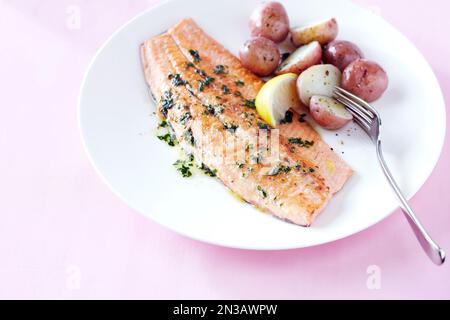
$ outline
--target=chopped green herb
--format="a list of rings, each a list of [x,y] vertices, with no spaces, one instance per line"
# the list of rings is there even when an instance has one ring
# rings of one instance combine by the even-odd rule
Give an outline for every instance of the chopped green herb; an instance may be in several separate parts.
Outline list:
[[[195,146],[195,138],[193,137],[193,133],[191,129],[189,127],[188,131],[187,129],[183,136],[186,141],[193,146]]]
[[[167,122],[164,120],[162,120],[158,126],[158,128],[167,128],[168,126]]]
[[[188,178],[192,176],[191,168],[192,166],[192,162],[187,160],[178,160],[172,165],[174,165],[176,169],[180,172],[183,177]]]
[[[300,145],[301,147],[308,148],[312,147],[314,145],[314,141],[303,140],[302,138],[289,138],[288,140],[290,144]]]
[[[275,167],[267,174],[270,176],[276,176],[281,173],[287,173],[291,172],[292,168],[287,166],[281,165],[279,165]]]
[[[187,82],[181,78],[180,74],[171,74],[167,77],[171,80],[172,80],[172,85],[177,86],[186,85]]]
[[[269,130],[269,126],[267,124],[260,122],[258,122],[257,125],[259,128],[259,129],[264,130]]]
[[[212,83],[215,79],[212,77],[207,76],[204,80],[198,80],[199,84],[199,91],[203,92],[205,87]]]
[[[299,118],[299,122],[302,123],[306,122],[305,121],[305,117],[308,115],[305,114],[301,114]]]
[[[218,75],[221,74],[225,74],[227,73],[226,68],[224,65],[217,65],[214,70],[213,72]]]
[[[201,62],[201,58],[199,52],[195,50],[191,49],[190,48],[189,52],[193,58],[195,63],[199,62],[200,60]]]
[[[202,92],[204,91],[205,85],[204,81],[198,80],[199,84],[199,91]]]
[[[205,105],[205,107],[207,111],[207,113],[212,114],[210,115],[215,115],[215,110],[213,106],[211,105]]]
[[[255,99],[251,100],[246,100],[248,99],[244,100],[244,106],[254,109],[256,108],[255,101]]]
[[[224,107],[221,105],[211,106],[213,105],[204,105],[204,106],[206,109],[208,114],[214,115],[221,114],[224,112]]]
[[[234,94],[236,97],[241,97],[242,95],[243,94],[239,91],[235,91]]]
[[[161,104],[163,108],[167,110],[168,109],[172,108],[174,104],[172,92],[169,90],[167,91],[165,91],[165,92],[161,99]]]
[[[287,111],[285,115],[285,117],[282,121],[281,119],[281,124],[283,124],[292,123],[293,117],[293,113],[291,111]]]
[[[244,168],[245,164],[243,163],[236,163],[237,166],[239,166],[237,167],[241,169]]]
[[[267,192],[260,186],[258,186],[257,189],[261,194],[263,197],[263,198],[267,198]]]
[[[206,86],[207,85],[208,85],[215,80],[215,78],[207,76],[205,79]]]
[[[181,124],[184,125],[186,124],[186,120],[187,122],[190,118],[191,120],[191,114],[188,112],[187,112],[181,116],[179,121],[180,121]]]
[[[234,124],[230,123],[224,123],[224,128],[228,131],[232,133],[235,133],[236,129],[237,131],[238,126]]]
[[[206,166],[203,162],[199,168],[207,175],[211,177],[216,177],[217,175],[217,170],[212,170],[207,166]]]
[[[244,81],[239,80],[235,81],[235,83],[238,87],[242,87],[246,84],[243,82]]]
[[[186,70],[191,69],[189,68],[193,68],[196,66],[191,62],[186,62]]]
[[[163,96],[161,98],[161,111],[163,114],[163,115],[167,116],[167,111],[173,107],[174,105],[173,96],[171,90],[166,90],[168,91],[165,91]]]
[[[222,89],[223,94],[227,95],[230,94],[230,90],[225,84],[224,86],[223,84]]]
[[[169,146],[174,147],[177,143],[176,139],[169,133],[166,134],[157,136],[158,139],[167,143]]]
[[[315,169],[313,168],[309,168],[309,172],[312,173],[316,172],[315,171]]]
[[[280,171],[284,172],[282,173],[287,173],[291,172],[292,168],[287,166],[281,166],[280,169]]]
[[[202,70],[197,68],[196,67],[195,72],[203,77],[207,77],[207,74]]]

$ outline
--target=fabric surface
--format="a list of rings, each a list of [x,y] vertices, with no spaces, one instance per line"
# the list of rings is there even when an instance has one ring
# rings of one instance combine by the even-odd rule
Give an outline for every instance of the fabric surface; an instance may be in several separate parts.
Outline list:
[[[184,238],[144,218],[121,202],[97,176],[82,146],[77,121],[77,98],[83,76],[95,52],[111,33],[139,12],[156,4],[157,0],[57,0],[0,0],[0,109],[0,260],[0,298],[157,298],[190,299],[205,298],[302,299],[325,298],[450,298],[450,263],[441,268],[434,267],[422,252],[402,215],[398,212],[375,227],[344,240],[314,248],[281,252],[254,252],[219,248]],[[371,8],[401,30],[423,53],[433,68],[441,84],[446,100],[450,102],[450,43],[448,39],[450,2],[445,0],[416,1],[358,0],[360,4]],[[424,223],[438,242],[450,253],[450,144],[448,135],[442,157],[433,174],[412,202]]]

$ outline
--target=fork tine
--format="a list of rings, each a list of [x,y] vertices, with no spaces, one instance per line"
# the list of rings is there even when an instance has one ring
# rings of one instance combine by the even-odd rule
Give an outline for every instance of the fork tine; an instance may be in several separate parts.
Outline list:
[[[370,130],[370,125],[363,119],[362,119],[360,115],[356,113],[351,109],[349,107],[348,111],[353,115],[353,119],[363,130],[368,131]]]
[[[371,119],[367,116],[365,112],[363,112],[361,108],[350,99],[341,94],[337,92],[334,92],[335,96],[336,99],[347,107],[347,109],[351,110],[355,113],[363,120],[370,125],[372,124],[372,119]]]
[[[367,124],[366,124],[362,122],[357,118],[354,118],[353,121],[357,124],[368,134],[369,134],[370,130],[370,128],[368,128]]]
[[[368,103],[362,99],[344,89],[340,87],[336,86],[334,91],[337,91],[346,96],[354,102],[358,104],[363,107],[362,109],[369,112],[369,110],[372,114],[371,118],[374,118],[374,116],[378,117],[378,119],[380,119],[380,115],[378,113],[376,109],[375,109]]]
[[[363,106],[360,105],[360,104],[350,97],[343,92],[337,89],[339,87],[336,87],[336,89],[334,92],[335,95],[349,101],[352,105],[365,115],[371,119],[374,119],[375,117],[373,113],[372,113]]]

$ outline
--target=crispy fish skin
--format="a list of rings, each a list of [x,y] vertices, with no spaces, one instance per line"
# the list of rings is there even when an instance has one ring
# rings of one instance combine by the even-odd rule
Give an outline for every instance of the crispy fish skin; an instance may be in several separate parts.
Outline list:
[[[255,121],[248,121],[240,116],[247,111],[244,106],[225,103],[223,113],[215,114],[208,112],[208,103],[215,100],[216,87],[208,85],[202,91],[195,83],[205,78],[193,68],[185,68],[189,62],[170,35],[165,34],[144,42],[141,48],[142,63],[147,81],[156,97],[162,97],[169,91],[174,105],[164,113],[161,112],[164,101],[163,97],[158,104],[159,114],[166,116],[183,148],[197,159],[201,159],[206,166],[217,171],[217,175],[224,184],[246,201],[283,219],[304,226],[310,226],[316,216],[325,206],[331,195],[329,190],[320,174],[308,171],[314,164],[292,153],[283,141],[280,144],[280,157],[285,165],[294,168],[288,173],[283,172],[276,175],[267,175],[267,165],[253,162],[251,150],[245,152],[245,162],[241,164],[224,161],[223,154],[217,153],[217,146],[224,146],[227,155],[236,156],[243,149],[236,146],[254,134],[257,127]],[[175,85],[169,75],[179,75],[182,84]],[[232,133],[225,125],[232,121],[237,126]],[[230,143],[223,136],[231,135],[237,143]],[[181,120],[188,111],[190,116],[187,122]],[[192,140],[186,140],[186,132],[191,132]]]
[[[198,51],[201,59],[195,62],[196,66],[207,73],[213,75],[218,66],[223,66],[224,72],[215,76],[215,81],[212,86],[218,93],[225,88],[229,90],[229,94],[224,95],[217,103],[239,105],[246,101],[254,99],[265,82],[243,67],[238,58],[237,58],[219,43],[200,28],[192,18],[185,18],[168,30],[182,52],[194,64],[194,59],[190,53],[190,49]],[[303,158],[314,163],[330,188],[333,195],[342,189],[346,182],[353,175],[353,170],[323,141],[319,135],[307,122],[298,120],[302,117],[294,110],[290,110],[294,113],[293,122],[281,125],[277,128],[284,139],[295,138],[302,138],[303,140],[314,141],[314,145],[309,148],[297,148],[296,152],[300,153]],[[236,109],[231,112],[238,112]]]

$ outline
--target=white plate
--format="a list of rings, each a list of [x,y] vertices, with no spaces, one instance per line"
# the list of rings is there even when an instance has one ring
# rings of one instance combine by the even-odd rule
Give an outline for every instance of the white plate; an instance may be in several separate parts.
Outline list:
[[[189,237],[210,243],[230,247],[252,249],[284,249],[306,247],[326,243],[354,234],[375,224],[385,218],[399,206],[376,162],[374,147],[366,136],[359,131],[348,136],[344,129],[337,138],[335,133],[320,130],[324,138],[354,168],[355,174],[342,191],[331,202],[312,228],[306,229],[280,221],[234,199],[219,182],[207,177],[182,179],[172,165],[179,155],[155,137],[156,118],[150,114],[155,110],[141,68],[138,48],[143,41],[163,32],[183,17],[191,16],[209,33],[234,53],[249,36],[248,17],[260,0],[230,0],[224,1],[174,0],[147,11],[132,20],[112,36],[98,53],[88,71],[81,92],[79,104],[79,119],[84,142],[92,161],[99,173],[116,194],[137,211],[167,227]],[[409,41],[380,17],[347,1],[325,0],[284,0],[284,4],[288,11],[293,25],[335,16],[341,24],[339,38],[356,42],[363,50],[368,58],[378,61],[388,72],[390,79],[389,91],[375,104],[384,119],[383,135],[387,160],[406,195],[410,198],[417,192],[432,172],[442,149],[445,133],[445,105],[439,85],[431,69],[423,57]]]

